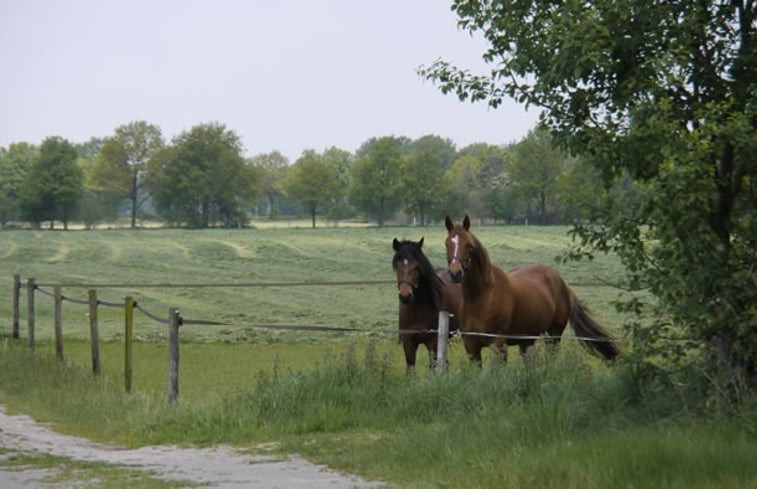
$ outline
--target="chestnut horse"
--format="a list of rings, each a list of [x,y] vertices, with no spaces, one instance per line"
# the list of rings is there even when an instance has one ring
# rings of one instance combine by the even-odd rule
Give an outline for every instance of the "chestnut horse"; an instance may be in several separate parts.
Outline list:
[[[546,335],[548,344],[557,346],[568,320],[582,344],[593,354],[612,360],[619,354],[615,342],[608,332],[590,317],[585,307],[557,271],[544,265],[526,265],[517,267],[506,272],[491,262],[488,252],[475,235],[470,232],[470,218],[466,215],[462,224],[454,224],[448,215],[445,222],[448,235],[445,241],[449,274],[455,282],[462,283],[463,299],[460,311],[460,325],[467,354],[472,361],[481,362],[481,348],[489,345],[506,359],[508,345],[518,345],[523,355],[534,343],[536,337]]]
[[[423,238],[418,242],[393,240],[393,247],[395,254],[391,263],[396,273],[399,293],[399,340],[404,349],[407,370],[411,369],[415,366],[417,347],[423,343],[429,351],[429,369],[436,365],[437,334],[428,331],[437,330],[439,311],[446,311],[455,315],[450,317],[449,326],[450,333],[458,329],[457,315],[462,293],[460,285],[453,283],[445,267],[435,270],[422,250]]]

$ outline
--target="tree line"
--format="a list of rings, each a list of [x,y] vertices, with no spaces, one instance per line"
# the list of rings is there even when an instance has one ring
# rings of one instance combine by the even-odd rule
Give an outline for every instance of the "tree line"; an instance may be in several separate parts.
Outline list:
[[[357,218],[375,221],[381,226],[388,222],[410,222],[422,225],[448,214],[459,215],[468,212],[482,219],[505,222],[564,223],[580,217],[579,201],[593,195],[602,181],[581,161],[557,149],[547,131],[535,128],[520,141],[501,145],[478,143],[458,149],[451,140],[431,134],[417,139],[393,136],[377,137],[365,141],[354,153],[333,146],[321,152],[307,150],[293,163],[278,151],[245,157],[239,134],[220,123],[199,124],[166,142],[159,126],[140,120],[117,127],[112,135],[76,144],[57,136],[47,137],[39,146],[21,141],[0,149],[0,225],[28,223],[37,228],[60,221],[65,229],[72,219],[90,226],[128,216],[132,228],[145,218],[162,220],[169,225],[202,228],[215,226],[236,227],[245,225],[253,218],[275,218],[283,216],[307,216],[315,227],[318,215],[334,221]]]

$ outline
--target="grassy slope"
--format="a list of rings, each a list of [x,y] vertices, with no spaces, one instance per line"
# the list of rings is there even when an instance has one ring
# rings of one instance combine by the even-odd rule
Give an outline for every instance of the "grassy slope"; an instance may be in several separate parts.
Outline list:
[[[179,306],[184,316],[229,321],[230,326],[186,327],[182,329],[181,401],[177,407],[165,405],[165,328],[137,314],[134,395],[121,393],[121,311],[100,308],[103,360],[103,378],[94,381],[86,370],[88,352],[86,307],[66,303],[64,323],[68,367],[60,369],[52,358],[51,298],[38,294],[38,337],[43,339],[33,356],[21,344],[5,339],[0,348],[0,401],[73,432],[132,445],[147,443],[233,443],[252,446],[262,441],[279,441],[284,451],[297,451],[315,460],[410,487],[509,487],[754,487],[757,482],[755,433],[731,423],[700,422],[696,414],[682,409],[673,392],[658,399],[636,399],[622,382],[622,370],[602,367],[570,343],[558,359],[524,365],[517,358],[504,370],[486,367],[483,372],[467,369],[459,341],[452,346],[452,370],[447,377],[430,376],[422,369],[413,377],[403,375],[401,352],[389,330],[396,327],[396,298],[393,284],[334,288],[325,287],[232,289],[102,289],[101,299],[115,302],[132,293],[145,308],[158,312]],[[18,231],[0,233],[0,270],[7,275],[8,287],[0,288],[1,336],[10,333],[10,285],[13,272],[45,282],[210,283],[319,280],[391,280],[391,238],[426,239],[426,250],[435,264],[443,264],[443,229],[267,229],[263,230],[42,232]],[[569,243],[565,228],[481,228],[477,234],[504,267],[531,261],[551,262]],[[558,266],[571,283],[617,282],[621,271],[616,261],[604,257],[593,262]],[[245,322],[351,325],[367,333],[350,335],[282,334],[246,327]],[[609,287],[576,286],[577,292],[613,330],[621,320],[609,305],[619,292]],[[86,290],[66,289],[63,294],[84,298]]]

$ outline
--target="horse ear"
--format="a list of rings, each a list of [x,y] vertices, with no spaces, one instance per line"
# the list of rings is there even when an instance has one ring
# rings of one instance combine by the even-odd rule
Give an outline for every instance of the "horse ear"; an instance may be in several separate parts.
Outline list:
[[[466,214],[463,221],[463,226],[466,231],[468,231],[470,228],[470,219],[468,215]]]
[[[445,223],[446,229],[451,232],[454,226],[452,221],[449,215],[447,215],[445,219]]]
[[[417,244],[417,245],[419,249],[423,247],[422,246],[424,242],[424,237],[422,237],[418,243]]]
[[[396,252],[397,251],[399,250],[399,241],[395,238],[394,237],[393,244],[393,248]]]

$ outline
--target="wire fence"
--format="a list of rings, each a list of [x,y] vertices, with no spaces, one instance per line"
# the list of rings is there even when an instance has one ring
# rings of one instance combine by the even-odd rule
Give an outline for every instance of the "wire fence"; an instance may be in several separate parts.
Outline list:
[[[89,306],[90,331],[93,373],[100,374],[99,357],[97,311],[99,306],[123,309],[126,320],[124,337],[125,349],[125,387],[127,392],[131,391],[133,311],[137,310],[150,320],[168,327],[169,351],[169,402],[175,402],[178,398],[179,327],[188,325],[231,326],[279,330],[336,333],[355,333],[388,334],[403,336],[418,335],[437,335],[437,365],[442,369],[446,368],[447,338],[457,336],[473,336],[505,340],[506,344],[531,343],[540,339],[551,340],[575,340],[583,342],[618,342],[613,339],[563,335],[538,335],[504,334],[454,330],[449,332],[449,313],[440,310],[438,329],[392,329],[368,330],[361,328],[327,325],[272,323],[241,323],[182,317],[177,308],[170,308],[168,316],[163,316],[147,309],[128,295],[122,303],[104,301],[97,298],[97,289],[115,288],[132,290],[150,288],[228,288],[342,286],[386,285],[396,283],[388,280],[358,281],[257,282],[253,283],[178,284],[174,283],[37,283],[31,277],[23,287],[19,276],[15,274],[13,297],[13,337],[18,338],[20,314],[19,297],[22,290],[26,289],[28,304],[28,317],[29,347],[34,350],[34,296],[36,291],[55,300],[55,321],[56,353],[59,359],[63,360],[61,305],[65,302]],[[88,289],[88,299],[83,299],[62,295],[63,288]]]
[[[252,282],[230,283],[88,283],[74,282],[52,283],[34,283],[34,289],[47,296],[55,298],[55,293],[43,287],[58,288],[106,289],[111,288],[127,289],[162,288],[245,288],[278,287],[341,286],[387,285],[394,284],[394,281],[384,280],[338,281],[313,281],[299,282]],[[249,322],[239,323],[187,318],[181,317],[179,325],[202,325],[237,326],[241,328],[252,328],[323,332],[357,332],[377,334],[421,335],[438,334],[438,329],[392,329],[370,330],[345,326]],[[486,333],[481,332],[453,330],[450,336],[473,336],[516,341],[547,339],[559,339],[597,342],[618,341],[612,340],[571,335],[533,335]],[[150,311],[135,301],[133,306],[152,321],[164,325],[169,323],[169,318]],[[89,305],[91,301],[61,295],[60,300],[80,305]],[[96,305],[114,308],[124,308],[124,304],[98,300]],[[19,280],[17,286],[19,290],[24,289]],[[595,284],[601,286],[609,286],[606,282]],[[575,286],[591,286],[591,284],[580,284]]]

